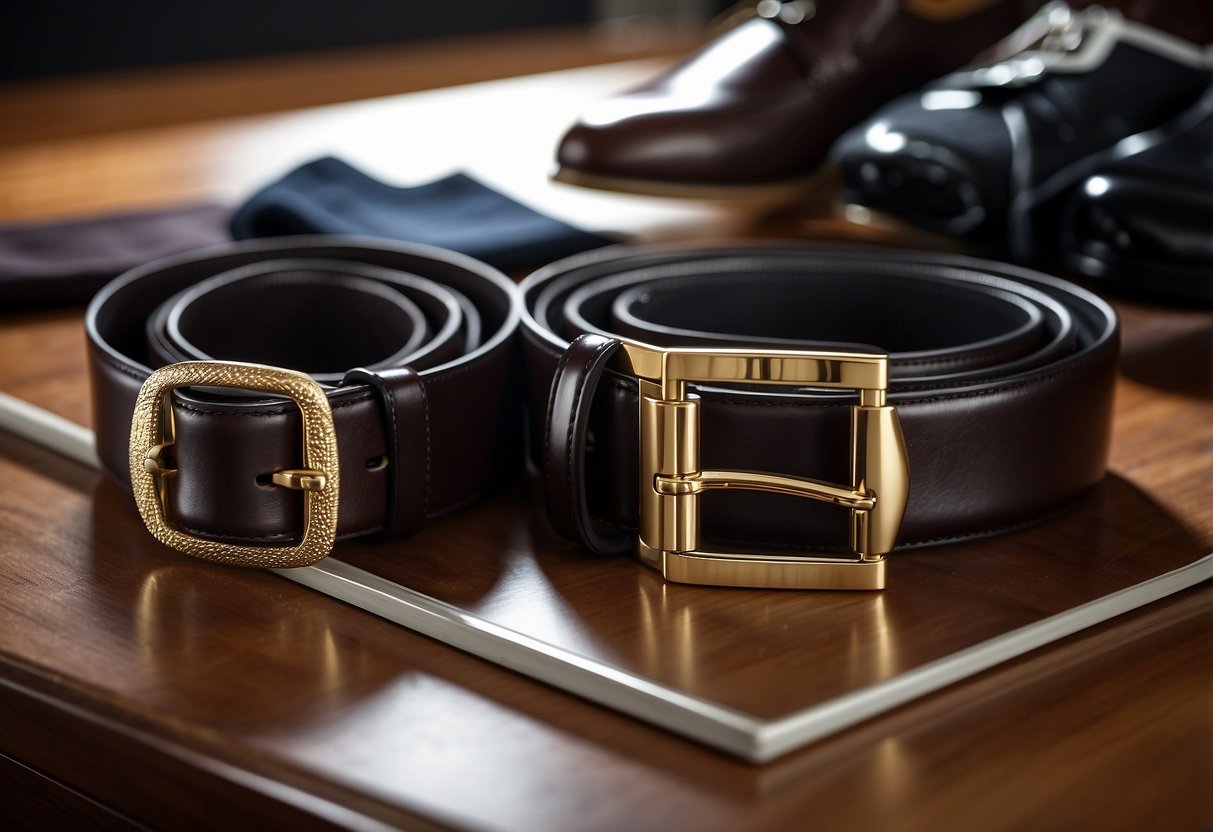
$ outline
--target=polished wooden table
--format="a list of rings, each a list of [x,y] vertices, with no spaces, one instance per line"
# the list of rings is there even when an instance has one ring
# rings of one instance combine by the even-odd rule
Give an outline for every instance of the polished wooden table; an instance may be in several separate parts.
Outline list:
[[[6,828],[254,827],[275,828],[754,829],[1206,829],[1213,825],[1213,588],[1207,583],[1006,664],[762,767],[748,765],[509,672],[266,573],[231,570],[184,562],[146,537],[125,498],[98,473],[0,433],[0,825]],[[27,84],[0,91],[0,221],[66,216],[208,198],[233,200],[302,160],[332,151],[391,181],[421,181],[457,167],[584,226],[645,239],[751,234],[890,235],[842,227],[825,203],[774,218],[746,209],[612,197],[550,185],[544,176],[558,132],[584,102],[653,72],[652,61],[580,70],[568,67],[614,57],[574,33],[541,33],[532,41],[477,40],[428,46],[418,55],[378,51],[328,57],[328,73],[304,58]],[[1213,551],[1213,314],[1116,301],[1126,329],[1111,465],[1116,484],[1148,500],[1159,524],[1143,524],[1136,546],[1184,544]],[[0,388],[83,424],[90,422],[80,309],[0,311]],[[429,91],[384,86],[383,76],[429,66],[434,86],[563,68],[560,74]],[[270,111],[392,92],[409,95],[294,111]],[[1109,557],[1108,545],[1094,522],[1088,545]],[[340,90],[306,83],[325,75],[341,79]]]

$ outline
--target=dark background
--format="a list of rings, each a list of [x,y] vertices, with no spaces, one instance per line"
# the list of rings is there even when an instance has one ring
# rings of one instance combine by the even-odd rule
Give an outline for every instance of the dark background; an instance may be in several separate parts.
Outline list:
[[[593,0],[460,0],[456,2],[401,0],[121,0],[0,0],[0,81],[61,74],[402,41],[503,30],[582,23],[591,19]]]

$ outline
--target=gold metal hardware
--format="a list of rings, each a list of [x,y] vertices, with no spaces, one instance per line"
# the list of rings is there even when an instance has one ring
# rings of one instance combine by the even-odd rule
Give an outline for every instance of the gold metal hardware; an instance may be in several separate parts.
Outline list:
[[[211,361],[188,361],[167,366],[153,372],[140,389],[133,414],[129,453],[132,488],[138,508],[149,531],[164,544],[197,558],[236,565],[275,568],[289,568],[314,564],[329,554],[336,536],[339,488],[337,441],[330,404],[322,388],[305,373],[255,364]],[[168,519],[168,497],[165,479],[180,473],[165,464],[165,451],[174,444],[175,427],[168,397],[172,390],[181,387],[224,387],[260,391],[291,399],[301,411],[304,468],[272,472],[271,481],[276,485],[301,491],[304,499],[304,526],[300,540],[295,546],[253,546],[208,540],[177,530]]]
[[[146,451],[143,463],[145,471],[157,477],[168,477],[175,476],[177,472],[175,468],[166,466],[163,452],[172,447],[172,442],[156,444]]]
[[[309,469],[288,469],[274,472],[270,477],[273,484],[293,490],[310,491],[322,491],[328,486],[328,477],[324,471]]]
[[[885,555],[893,548],[908,496],[908,470],[905,446],[895,408],[886,402],[888,356],[848,352],[664,349],[625,340],[618,360],[640,379],[640,463],[641,489],[639,557],[671,581],[724,586],[841,589],[883,589],[885,582]],[[687,392],[687,382],[720,382],[858,389],[859,402],[851,407],[851,483],[839,484],[770,473],[736,470],[703,470],[700,465],[700,399]],[[788,494],[844,507],[851,512],[850,542],[855,558],[808,557],[700,551],[699,495],[705,490],[742,489]]]

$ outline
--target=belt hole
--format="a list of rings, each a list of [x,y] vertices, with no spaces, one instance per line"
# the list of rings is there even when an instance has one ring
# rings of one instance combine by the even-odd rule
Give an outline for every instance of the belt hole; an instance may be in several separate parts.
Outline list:
[[[387,455],[377,455],[366,460],[365,467],[368,472],[377,472],[385,470],[389,466],[389,461]]]

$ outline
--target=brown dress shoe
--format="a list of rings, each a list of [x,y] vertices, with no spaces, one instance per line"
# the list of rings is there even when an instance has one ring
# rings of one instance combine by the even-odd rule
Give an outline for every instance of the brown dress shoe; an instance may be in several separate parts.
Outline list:
[[[957,68],[1015,28],[1027,15],[1021,0],[831,0],[761,1],[753,14],[653,81],[591,107],[563,138],[559,147],[557,181],[628,192],[694,197],[793,196],[807,191],[833,140],[884,102]]]

